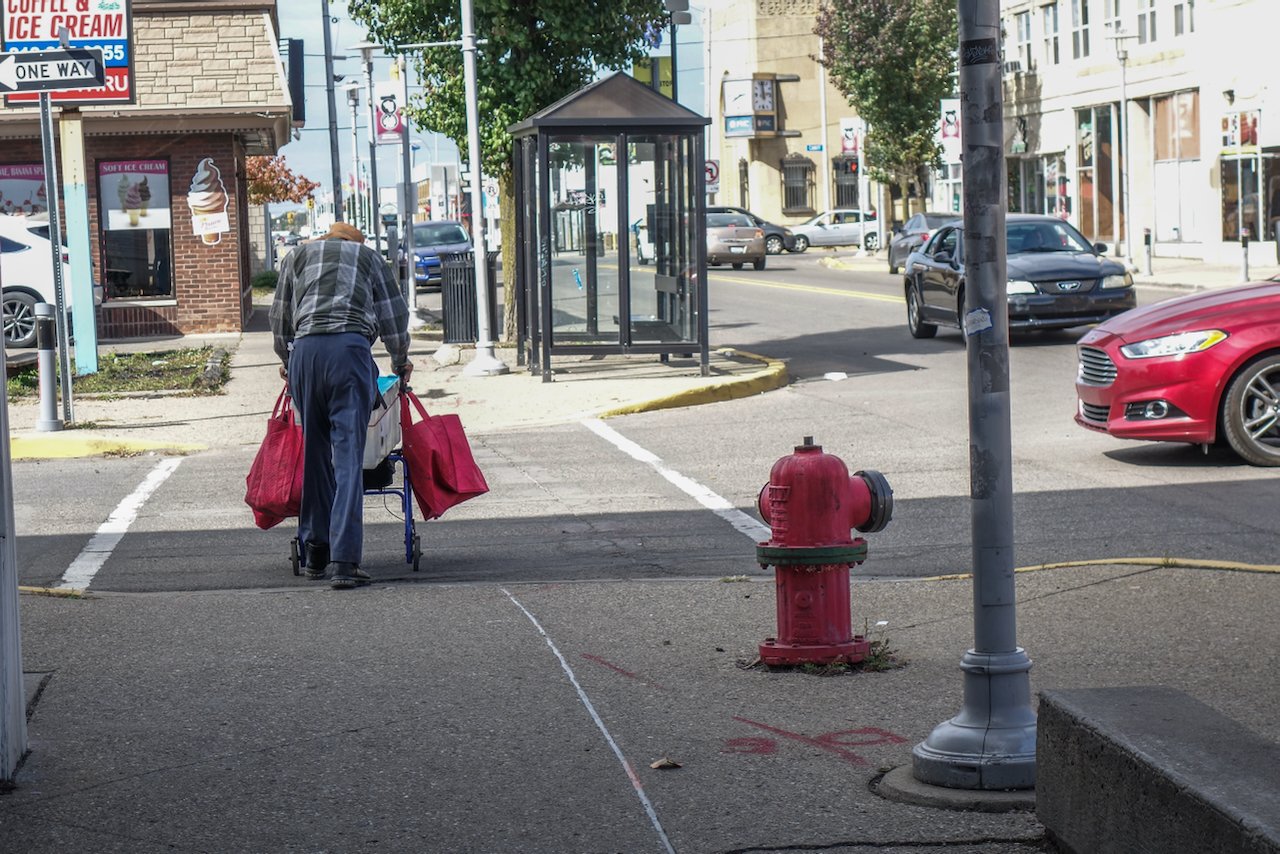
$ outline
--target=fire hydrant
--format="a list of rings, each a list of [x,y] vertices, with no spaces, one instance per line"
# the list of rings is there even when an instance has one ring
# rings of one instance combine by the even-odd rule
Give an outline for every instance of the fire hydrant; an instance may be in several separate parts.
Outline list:
[[[851,528],[867,534],[882,530],[892,518],[892,490],[883,475],[871,469],[850,474],[842,459],[826,453],[807,436],[792,454],[776,461],[757,501],[760,514],[771,527],[771,539],[757,546],[757,559],[762,566],[775,566],[778,637],[766,639],[758,648],[762,662],[775,665],[814,663],[860,662],[869,655],[870,644],[866,637],[852,632],[849,569],[867,559],[867,541],[851,536]]]

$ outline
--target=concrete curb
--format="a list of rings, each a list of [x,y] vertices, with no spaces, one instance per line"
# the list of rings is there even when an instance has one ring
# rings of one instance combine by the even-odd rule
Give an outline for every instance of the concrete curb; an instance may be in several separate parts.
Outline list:
[[[597,417],[606,418],[629,414],[733,400],[781,388],[789,382],[785,364],[780,360],[732,348],[723,348],[714,352],[731,357],[735,356],[763,363],[766,367],[759,371],[739,377],[732,377],[699,387],[648,400],[624,405],[597,413]]]
[[[11,458],[15,460],[50,459],[62,459],[113,454],[121,455],[138,454],[153,452],[180,455],[206,450],[208,446],[197,444],[187,444],[161,441],[151,442],[106,438],[90,435],[76,435],[76,431],[61,431],[45,434],[13,435],[10,440]]]
[[[905,765],[893,769],[872,785],[875,793],[888,800],[922,806],[955,810],[986,812],[1030,811],[1035,809],[1035,789],[1018,791],[991,791],[948,788],[921,783],[912,776],[911,766]]]

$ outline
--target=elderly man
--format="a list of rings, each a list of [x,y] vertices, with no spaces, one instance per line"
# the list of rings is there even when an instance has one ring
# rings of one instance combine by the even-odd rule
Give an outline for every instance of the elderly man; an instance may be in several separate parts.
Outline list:
[[[280,370],[300,411],[304,442],[304,471],[298,537],[305,549],[306,576],[315,579],[330,578],[333,589],[348,589],[368,582],[371,577],[360,568],[363,540],[363,459],[369,420],[376,401],[378,372],[372,354],[372,342],[380,337],[390,357],[394,373],[407,382],[413,367],[408,357],[408,309],[384,259],[364,244],[364,235],[353,226],[337,222],[323,237],[295,248],[283,261],[270,314],[275,350],[282,362]]]

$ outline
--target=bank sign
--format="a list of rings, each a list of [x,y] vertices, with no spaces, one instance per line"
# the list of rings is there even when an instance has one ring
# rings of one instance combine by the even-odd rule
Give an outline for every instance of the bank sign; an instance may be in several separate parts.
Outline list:
[[[0,44],[6,52],[61,50],[60,31],[65,29],[70,47],[102,50],[105,85],[50,92],[49,97],[56,104],[134,104],[131,0],[3,0],[2,37]],[[38,103],[39,93],[32,91],[6,94],[5,103],[11,106]]]

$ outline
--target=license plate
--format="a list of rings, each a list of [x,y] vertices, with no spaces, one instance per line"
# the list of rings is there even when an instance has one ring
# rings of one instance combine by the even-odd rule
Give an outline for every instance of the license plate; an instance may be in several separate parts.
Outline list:
[[[729,251],[733,254],[742,254],[746,252],[746,247],[742,246],[731,246]]]

